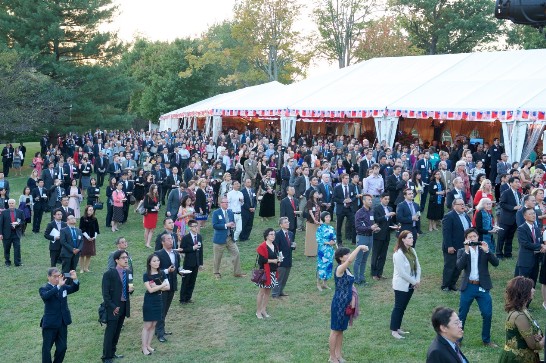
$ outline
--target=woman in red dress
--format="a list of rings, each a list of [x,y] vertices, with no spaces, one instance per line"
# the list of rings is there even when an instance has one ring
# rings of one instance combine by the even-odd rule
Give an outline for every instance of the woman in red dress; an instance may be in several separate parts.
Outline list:
[[[146,211],[146,213],[143,218],[144,232],[145,243],[147,248],[153,248],[150,244],[157,224],[158,218],[158,212],[160,207],[159,200],[158,188],[156,184],[150,185],[148,195],[147,193],[143,200],[143,205]]]

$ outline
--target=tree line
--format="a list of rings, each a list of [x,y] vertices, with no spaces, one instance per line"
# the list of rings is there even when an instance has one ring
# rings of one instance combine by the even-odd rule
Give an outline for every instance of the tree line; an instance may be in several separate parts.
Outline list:
[[[524,49],[541,48],[546,45],[544,37],[532,28],[513,25],[493,18],[494,3],[489,0],[358,0],[316,0],[310,4],[301,0],[238,0],[234,6],[232,19],[213,25],[199,37],[177,39],[171,42],[153,41],[141,38],[127,44],[119,40],[116,33],[100,31],[100,25],[112,21],[120,11],[113,0],[0,0],[0,139],[74,130],[86,130],[93,127],[114,128],[143,127],[149,120],[156,121],[161,114],[217,94],[274,80],[287,84],[304,77],[313,59],[324,59],[336,63],[340,68],[375,57],[455,53],[497,49]],[[317,26],[313,34],[303,34],[296,26],[306,12]]]

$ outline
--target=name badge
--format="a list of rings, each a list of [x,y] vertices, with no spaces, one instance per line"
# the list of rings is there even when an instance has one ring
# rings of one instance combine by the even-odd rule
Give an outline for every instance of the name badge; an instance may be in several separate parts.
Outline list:
[[[224,218],[220,215],[219,214],[219,219],[222,220]]]
[[[219,174],[220,176],[224,174],[220,172]]]
[[[253,193],[254,198],[256,195],[256,193]]]
[[[96,188],[95,191],[98,192],[99,192],[99,188]]]
[[[314,208],[313,206],[312,211],[315,212],[316,210],[315,206]]]
[[[374,216],[370,216],[370,220],[373,221],[374,221]]]
[[[424,165],[420,165],[422,166],[420,167],[424,169],[426,167]]]
[[[65,298],[67,297],[67,290],[63,290],[62,297]]]
[[[497,152],[497,149],[494,149],[495,152]]]
[[[83,237],[79,236],[78,235],[78,239],[81,239]]]
[[[434,185],[433,189],[437,189],[437,185]]]
[[[485,162],[485,159],[482,159],[482,162]]]
[[[354,193],[352,192],[351,191],[350,196],[353,196]]]
[[[539,210],[540,208],[537,204],[535,207],[536,210]]]
[[[411,186],[411,189],[414,190],[416,188],[413,186]]]

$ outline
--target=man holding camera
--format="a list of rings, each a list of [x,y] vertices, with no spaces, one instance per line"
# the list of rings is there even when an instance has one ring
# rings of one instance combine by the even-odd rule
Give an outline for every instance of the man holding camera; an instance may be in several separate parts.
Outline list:
[[[71,270],[68,275],[63,276],[56,267],[50,267],[47,275],[48,283],[39,288],[39,292],[40,296],[44,302],[44,315],[40,322],[43,340],[42,349],[42,362],[52,362],[51,357],[51,349],[54,343],[56,347],[54,357],[54,362],[59,363],[63,362],[67,347],[67,326],[71,324],[71,316],[67,301],[67,295],[79,291],[79,282],[75,270]],[[73,283],[66,284],[69,277]]]
[[[464,233],[464,247],[459,249],[457,253],[457,268],[464,271],[464,276],[462,280],[461,287],[459,314],[459,318],[464,326],[468,312],[473,301],[477,301],[482,317],[482,339],[483,345],[494,348],[498,347],[495,343],[491,342],[492,300],[489,290],[493,287],[488,269],[489,264],[495,267],[499,265],[499,261],[495,254],[490,252],[487,242],[482,241],[478,241],[478,231],[474,228],[467,228]]]

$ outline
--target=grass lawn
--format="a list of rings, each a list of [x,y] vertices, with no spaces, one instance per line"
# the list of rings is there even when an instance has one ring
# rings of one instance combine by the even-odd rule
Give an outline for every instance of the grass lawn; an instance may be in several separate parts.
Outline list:
[[[80,274],[81,290],[68,298],[74,324],[68,327],[68,350],[65,362],[100,362],[104,328],[97,321],[97,308],[101,301],[101,277],[106,267],[107,255],[115,249],[114,241],[119,236],[125,236],[129,242],[129,250],[134,259],[135,291],[131,298],[132,317],[126,320],[118,346],[118,353],[125,355],[124,363],[159,361],[184,362],[326,362],[328,358],[328,343],[332,290],[320,292],[315,287],[316,258],[303,257],[303,233],[298,233],[294,262],[286,290],[290,297],[271,301],[268,310],[272,318],[260,321],[254,316],[257,288],[248,278],[240,279],[232,277],[232,268],[227,254],[223,255],[222,280],[216,281],[212,275],[212,229],[210,224],[200,232],[204,235],[205,271],[199,273],[193,297],[194,304],[179,306],[177,293],[167,318],[167,329],[174,332],[167,343],[152,342],[156,351],[151,358],[143,356],[139,349],[142,320],[141,310],[144,288],[141,279],[150,250],[144,247],[142,218],[131,212],[128,223],[115,234],[105,227],[106,210],[98,211],[101,233],[97,240],[97,256],[91,259],[90,273]],[[389,329],[390,315],[394,300],[390,279],[377,282],[368,277],[369,285],[360,288],[361,315],[345,333],[343,352],[348,362],[423,362],[429,345],[435,334],[430,324],[430,316],[434,306],[443,305],[459,310],[459,293],[444,293],[440,289],[443,263],[440,232],[427,233],[418,239],[417,251],[422,267],[422,283],[409,304],[402,328],[411,332],[405,340],[397,341],[391,337]],[[44,216],[40,234],[33,235],[30,227],[22,242],[22,268],[0,266],[0,275],[4,282],[0,296],[0,350],[4,362],[40,362],[42,338],[39,323],[44,306],[37,289],[47,281],[46,272],[49,265],[48,241],[42,235],[49,218]],[[493,307],[492,341],[504,346],[504,328],[503,293],[506,281],[513,276],[515,260],[502,262],[498,268],[490,268],[493,280]],[[470,362],[497,362],[501,348],[495,350],[481,346],[481,317],[475,302],[467,318],[463,350]],[[239,244],[243,269],[248,274],[255,264],[255,249],[266,227],[278,228],[275,219],[265,223],[256,218],[250,241]],[[39,147],[38,143],[27,143],[26,177],[9,177],[12,197],[18,198],[30,173],[28,166],[34,153]],[[546,315],[541,303],[539,287],[531,307],[539,324],[544,323]],[[392,278],[392,238],[384,274]],[[428,224],[424,221],[422,230],[428,230]],[[158,224],[157,234],[162,230]]]

